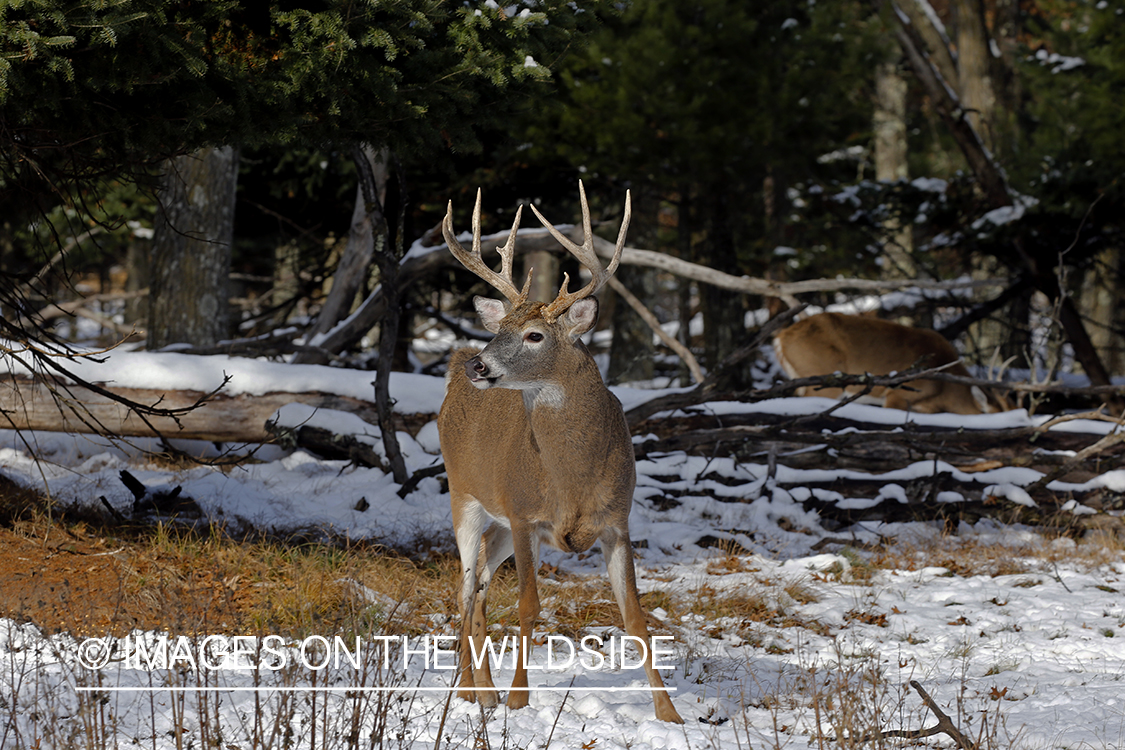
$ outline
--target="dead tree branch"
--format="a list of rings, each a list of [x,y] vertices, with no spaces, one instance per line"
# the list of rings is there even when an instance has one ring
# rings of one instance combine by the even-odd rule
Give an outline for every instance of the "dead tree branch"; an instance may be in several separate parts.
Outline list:
[[[691,390],[656,398],[632,408],[625,413],[626,419],[631,428],[660,411],[694,405],[714,400],[719,387],[727,372],[741,361],[755,353],[779,330],[790,323],[806,306],[802,305],[783,312],[763,325],[749,343],[732,353]]]
[[[728,274],[658,252],[627,247],[622,250],[621,263],[653,268],[718,287],[744,293],[785,298],[804,293],[849,290],[876,292],[905,288],[940,290],[1006,286],[1010,280],[1002,279],[941,281],[916,280],[824,279],[784,282]],[[316,346],[327,352],[338,354],[354,345],[381,319],[386,305],[384,290],[380,284],[351,315],[321,337]],[[398,287],[405,289],[422,277],[444,267],[460,267],[442,243],[420,253],[411,251],[403,260],[398,272]],[[516,255],[542,251],[561,253],[561,248],[544,229],[520,229],[515,250]],[[482,251],[486,256],[506,241],[508,231],[482,237]],[[595,251],[604,258],[612,258],[614,244],[595,235],[593,239]],[[580,227],[559,226],[560,231],[578,242],[582,240]]]
[[[923,701],[938,720],[938,724],[927,729],[913,730],[879,730],[859,738],[856,742],[863,744],[885,738],[892,738],[919,739],[939,734],[945,734],[951,738],[961,750],[977,750],[976,745],[967,738],[959,729],[950,717],[945,713],[941,709],[917,681],[913,680],[909,683],[921,697]]]
[[[609,279],[608,285],[644,320],[659,339],[680,358],[690,372],[694,381],[700,384],[704,379],[704,374],[697,360],[689,348],[664,331],[659,321],[653,313],[614,276]]]
[[[1046,488],[1048,484],[1060,478],[1069,472],[1080,466],[1089,458],[1103,454],[1115,446],[1125,442],[1125,430],[1119,429],[1122,425],[1122,418],[1117,418],[1114,431],[1068,458],[1058,467],[1045,475],[1027,488],[1028,493]]]

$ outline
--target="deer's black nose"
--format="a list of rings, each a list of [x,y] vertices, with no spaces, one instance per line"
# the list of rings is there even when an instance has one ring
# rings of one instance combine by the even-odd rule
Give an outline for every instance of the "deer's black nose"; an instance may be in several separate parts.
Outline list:
[[[466,362],[465,366],[466,374],[472,379],[488,378],[489,367],[478,357],[474,357]]]

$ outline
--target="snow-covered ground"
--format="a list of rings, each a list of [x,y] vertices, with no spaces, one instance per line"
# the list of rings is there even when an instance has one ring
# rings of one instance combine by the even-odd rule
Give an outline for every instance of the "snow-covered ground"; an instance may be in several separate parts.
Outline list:
[[[1012,550],[1005,575],[967,575],[921,564],[859,573],[857,554],[818,554],[813,546],[829,535],[803,506],[800,481],[824,482],[831,473],[790,470],[782,489],[761,465],[672,453],[641,460],[631,528],[637,549],[640,588],[703,603],[713,596],[748,602],[756,596],[784,617],[765,618],[705,607],[674,621],[662,609],[654,612],[672,636],[666,681],[685,726],[657,723],[643,671],[578,660],[560,669],[539,646],[533,656],[531,706],[518,711],[498,710],[484,721],[478,707],[449,696],[448,642],[365,639],[358,669],[326,632],[342,662],[319,669],[317,643],[245,642],[243,657],[211,662],[171,634],[167,645],[196,660],[196,669],[147,667],[162,646],[151,632],[112,643],[115,656],[103,664],[103,643],[40,634],[31,626],[0,619],[0,746],[34,746],[34,737],[82,746],[95,735],[121,747],[181,747],[210,738],[225,747],[247,747],[277,726],[276,746],[350,746],[431,747],[462,747],[543,747],[628,748],[831,747],[838,728],[918,728],[936,723],[919,698],[903,688],[916,679],[967,734],[993,748],[1125,748],[1125,559],[1118,553],[1095,565],[1067,538],[1048,543],[1028,530],[982,522],[959,533]],[[84,436],[39,433],[21,436],[0,431],[0,471],[25,484],[44,487],[63,503],[97,503],[102,496],[126,514],[134,499],[118,477],[125,468],[152,489],[181,487],[210,520],[239,528],[321,530],[327,535],[374,539],[407,549],[453,547],[448,499],[436,479],[425,480],[404,500],[384,473],[266,445],[252,462],[227,470],[203,466],[176,471],[143,461],[134,448]],[[319,390],[369,399],[371,373],[213,357],[122,353],[82,367],[82,377],[124,386],[210,390],[227,374],[234,393]],[[435,413],[442,397],[441,379],[395,373],[391,386],[400,412]],[[867,524],[831,533],[864,542],[883,536],[921,546],[942,532],[935,524]],[[1005,468],[970,476],[985,490],[1014,499],[1039,474],[1027,469]],[[440,461],[433,423],[402,442],[410,470]],[[544,549],[543,559],[571,573],[598,575],[605,569],[598,553],[581,559]],[[956,421],[966,427],[998,428],[1033,422],[1023,411]],[[305,407],[288,407],[279,419],[293,423],[322,420],[339,430],[349,415],[308,413]],[[872,478],[890,498],[913,474],[911,468]],[[700,541],[730,538],[752,553],[731,559]],[[772,406],[784,414],[818,409],[816,399],[783,399]],[[906,414],[850,404],[861,419],[904,420]],[[450,636],[456,624],[451,612],[433,612],[433,636]],[[1125,486],[1125,472],[1108,472],[1092,481],[1117,491]],[[545,640],[551,634],[549,608],[554,582],[542,583]],[[627,407],[657,392],[615,389]],[[261,661],[263,644],[280,670],[238,668]],[[655,500],[673,491],[679,504],[661,511]],[[229,652],[238,633],[218,633],[216,643]],[[510,658],[495,673],[501,686],[511,679]],[[1105,431],[1105,424],[1071,424],[1065,429]],[[205,455],[216,447],[199,443],[180,446]],[[621,632],[606,626],[593,633],[608,638]],[[851,722],[840,717],[851,709],[864,714]],[[953,741],[941,734],[927,741],[949,746]],[[377,447],[375,427],[360,425]],[[719,413],[742,406],[712,404]]]

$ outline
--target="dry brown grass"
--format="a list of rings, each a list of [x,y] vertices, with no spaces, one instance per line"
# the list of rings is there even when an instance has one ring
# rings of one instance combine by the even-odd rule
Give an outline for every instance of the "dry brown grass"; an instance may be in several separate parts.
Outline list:
[[[986,540],[970,536],[945,535],[932,539],[899,542],[871,556],[868,565],[874,569],[916,570],[925,567],[945,567],[953,574],[965,577],[981,575],[993,576],[1020,575],[1032,573],[1046,565],[1050,566],[1065,563],[1089,569],[1121,561],[1125,556],[1125,540],[1112,534],[1089,534],[1078,541],[1044,531],[1019,544]]]
[[[235,540],[217,531],[199,531],[163,524],[143,528],[107,526],[102,520],[49,511],[35,494],[5,492],[0,484],[0,507],[13,508],[0,528],[0,615],[33,622],[49,632],[67,631],[80,635],[123,634],[135,628],[164,630],[187,635],[205,632],[270,633],[299,636],[331,627],[334,632],[362,627],[406,633],[432,630],[430,613],[448,611],[458,561],[438,556],[419,563],[371,546],[303,543],[283,540]]]
[[[168,525],[139,528],[115,527],[92,515],[50,512],[43,499],[0,477],[0,614],[36,622],[49,631],[65,630],[79,634],[123,633],[134,628],[166,630],[186,634],[210,631],[283,634],[296,637],[315,632],[350,632],[358,628],[406,634],[426,633],[455,621],[459,562],[449,554],[410,559],[370,545],[311,543],[297,539],[236,540],[217,532],[198,532]],[[1102,535],[1077,544],[1033,537],[1020,547],[953,536],[898,543],[874,554],[842,550],[846,565],[817,574],[822,579],[868,586],[880,570],[943,566],[955,575],[1024,575],[1030,582],[1053,565],[1064,562],[1094,567],[1123,559],[1125,547],[1118,537]],[[641,597],[646,610],[664,609],[671,624],[690,614],[748,631],[752,624],[825,629],[798,616],[796,605],[814,602],[817,596],[806,582],[759,578],[752,588],[703,584],[688,593],[652,592]],[[578,578],[544,564],[539,579],[545,626],[557,634],[577,636],[591,628],[621,627],[620,615],[604,574]],[[512,632],[518,627],[516,574],[509,562],[498,571],[489,594],[489,622]],[[708,561],[705,572],[712,576],[759,573],[759,564],[733,543]],[[657,633],[663,627],[650,617]]]

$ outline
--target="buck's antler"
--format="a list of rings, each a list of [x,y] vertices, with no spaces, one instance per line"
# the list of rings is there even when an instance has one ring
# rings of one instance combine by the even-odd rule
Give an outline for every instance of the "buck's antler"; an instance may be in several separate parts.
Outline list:
[[[480,224],[481,202],[481,190],[478,188],[472,222],[473,237],[472,242],[472,252],[467,252],[456,239],[453,231],[452,214],[452,201],[449,202],[447,213],[442,225],[443,235],[452,253],[463,266],[487,282],[506,297],[513,306],[517,307],[527,300],[531,284],[532,274],[530,269],[522,291],[517,290],[512,278],[512,265],[515,242],[522,214],[522,205],[518,209],[505,246],[497,248],[502,258],[502,266],[500,274],[493,271],[483,260],[481,254],[481,228]]]
[[[552,321],[572,306],[577,301],[593,294],[604,285],[615,272],[619,264],[631,216],[631,194],[627,191],[624,214],[613,257],[607,267],[603,268],[594,250],[590,214],[582,180],[579,185],[583,222],[584,240],[582,245],[577,245],[560,232],[532,205],[532,210],[543,225],[554,237],[557,241],[591,271],[593,278],[587,285],[577,292],[568,292],[569,277],[566,273],[559,293],[555,300],[546,306],[542,312],[544,318]]]

